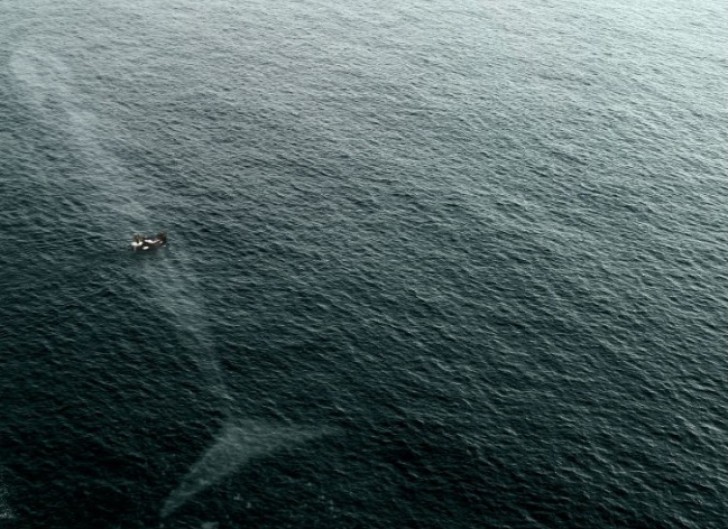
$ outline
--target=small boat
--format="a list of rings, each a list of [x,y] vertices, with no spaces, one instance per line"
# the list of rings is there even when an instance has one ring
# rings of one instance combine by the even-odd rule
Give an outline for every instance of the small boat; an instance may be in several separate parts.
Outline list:
[[[165,232],[159,232],[156,236],[152,237],[143,236],[138,234],[134,235],[131,245],[132,251],[145,251],[158,249],[166,245],[167,241],[167,236]]]

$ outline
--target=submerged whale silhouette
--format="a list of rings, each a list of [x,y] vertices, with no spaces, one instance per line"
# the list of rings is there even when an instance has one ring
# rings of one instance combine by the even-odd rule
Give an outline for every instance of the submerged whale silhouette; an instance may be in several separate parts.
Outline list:
[[[152,299],[163,309],[173,315],[187,350],[196,352],[196,362],[207,387],[228,419],[210,446],[190,468],[162,505],[160,513],[162,518],[169,516],[196,495],[233,473],[252,458],[268,455],[277,450],[313,439],[329,432],[326,428],[315,430],[289,425],[278,425],[233,418],[231,407],[233,400],[227,388],[222,370],[214,352],[214,338],[209,329],[204,297],[193,268],[185,265],[184,250],[181,244],[175,251],[177,259],[141,263],[146,279],[155,287]],[[76,90],[72,71],[65,62],[46,47],[41,39],[29,38],[18,45],[10,59],[10,70],[22,89],[25,100],[45,126],[63,132],[69,145],[85,164],[85,171],[81,171],[74,177],[81,189],[103,195],[103,200],[92,200],[93,193],[89,194],[88,208],[96,219],[102,219],[105,225],[119,226],[126,233],[147,222],[154,209],[139,199],[155,190],[146,181],[143,188],[124,167],[123,162],[104,146],[103,138],[118,128],[112,117],[95,115],[86,104],[82,92]],[[0,496],[0,520],[6,510]]]
[[[188,472],[182,479],[178,487],[173,490],[163,505],[160,514],[162,518],[169,516],[196,495],[236,471],[251,459],[267,455],[286,446],[305,442],[324,435],[326,430],[315,431],[294,426],[282,426],[246,420],[230,421],[224,425],[216,440],[190,468]]]

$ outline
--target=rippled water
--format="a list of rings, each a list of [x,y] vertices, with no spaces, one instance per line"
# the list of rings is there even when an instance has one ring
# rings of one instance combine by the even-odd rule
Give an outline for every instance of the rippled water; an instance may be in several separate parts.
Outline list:
[[[718,1],[617,3],[561,1],[299,2],[58,2],[8,0],[0,6],[0,517],[1,528],[464,527],[532,528],[577,527],[722,528],[728,518],[727,309],[728,138],[726,5]],[[127,250],[132,233],[169,230],[171,245],[158,253],[138,256]]]

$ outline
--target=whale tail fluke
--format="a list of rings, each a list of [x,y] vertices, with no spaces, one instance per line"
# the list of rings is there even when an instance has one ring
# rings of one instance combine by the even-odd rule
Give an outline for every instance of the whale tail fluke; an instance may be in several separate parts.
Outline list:
[[[211,445],[191,467],[176,489],[172,491],[164,503],[160,512],[162,518],[168,517],[197,494],[214,485],[227,476],[233,473],[253,458],[265,456],[285,447],[302,443],[322,436],[330,432],[325,429],[309,429],[297,426],[278,425],[250,420],[231,420],[226,423]]]

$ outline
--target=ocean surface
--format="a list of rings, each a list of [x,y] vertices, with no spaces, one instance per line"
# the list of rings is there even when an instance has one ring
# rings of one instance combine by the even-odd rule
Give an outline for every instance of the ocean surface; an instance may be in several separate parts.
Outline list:
[[[333,0],[96,1],[5,0],[0,5],[0,529],[459,528],[726,528],[728,524],[728,7],[724,1],[427,0],[337,2]],[[155,253],[130,252],[131,236],[162,231],[169,232],[169,246]]]

